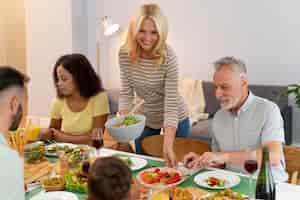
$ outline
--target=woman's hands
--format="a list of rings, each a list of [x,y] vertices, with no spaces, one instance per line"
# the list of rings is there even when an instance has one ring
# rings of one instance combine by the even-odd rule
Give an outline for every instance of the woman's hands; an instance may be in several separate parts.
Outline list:
[[[167,127],[166,129],[165,127],[164,134],[163,151],[163,156],[167,166],[171,167],[175,167],[177,166],[177,162],[175,153],[173,148],[174,144],[175,137],[176,133],[176,128],[172,127]]]
[[[53,135],[51,129],[52,128],[42,128],[44,129],[40,129],[39,134],[39,140],[48,140],[53,139]]]

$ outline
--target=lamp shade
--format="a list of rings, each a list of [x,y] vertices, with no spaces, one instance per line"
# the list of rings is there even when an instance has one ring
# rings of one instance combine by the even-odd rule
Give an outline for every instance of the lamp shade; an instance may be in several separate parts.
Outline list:
[[[113,24],[111,20],[108,16],[105,16],[102,20],[103,25],[104,29],[104,34],[105,36],[109,36],[115,33],[120,29],[120,25],[118,24]]]

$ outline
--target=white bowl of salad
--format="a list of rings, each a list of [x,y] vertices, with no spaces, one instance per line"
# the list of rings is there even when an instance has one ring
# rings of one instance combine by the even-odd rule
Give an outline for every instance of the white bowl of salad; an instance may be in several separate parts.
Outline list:
[[[108,120],[105,124],[105,126],[108,130],[111,136],[117,141],[123,142],[127,142],[135,139],[140,136],[145,126],[146,117],[142,115],[136,114],[132,115],[126,115],[113,118]]]

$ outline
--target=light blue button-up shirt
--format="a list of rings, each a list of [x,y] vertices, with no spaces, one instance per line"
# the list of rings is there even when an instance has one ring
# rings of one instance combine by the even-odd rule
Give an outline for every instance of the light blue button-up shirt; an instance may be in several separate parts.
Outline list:
[[[233,114],[227,110],[223,109],[220,110],[215,114],[212,125],[212,151],[241,151],[247,149],[256,149],[262,146],[262,144],[272,141],[278,141],[284,143],[284,127],[282,118],[278,106],[274,103],[266,99],[256,96],[250,92],[245,102],[236,115]],[[275,181],[280,182],[287,181],[288,175],[285,170],[285,163],[283,158],[278,166],[272,167],[272,171]],[[229,165],[228,168],[235,171],[245,171],[241,166],[233,166]]]
[[[0,199],[7,200],[24,200],[25,198],[24,186],[23,163],[20,158],[17,152],[12,150],[7,144],[5,139],[2,133],[0,133]]]

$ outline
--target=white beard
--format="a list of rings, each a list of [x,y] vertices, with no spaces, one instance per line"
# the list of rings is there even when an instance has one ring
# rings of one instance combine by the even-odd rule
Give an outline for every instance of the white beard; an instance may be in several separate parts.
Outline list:
[[[239,98],[233,98],[235,99],[230,99],[228,103],[226,104],[221,104],[223,103],[220,104],[221,108],[221,109],[225,110],[229,110],[232,109],[237,106],[238,102],[239,102]]]

